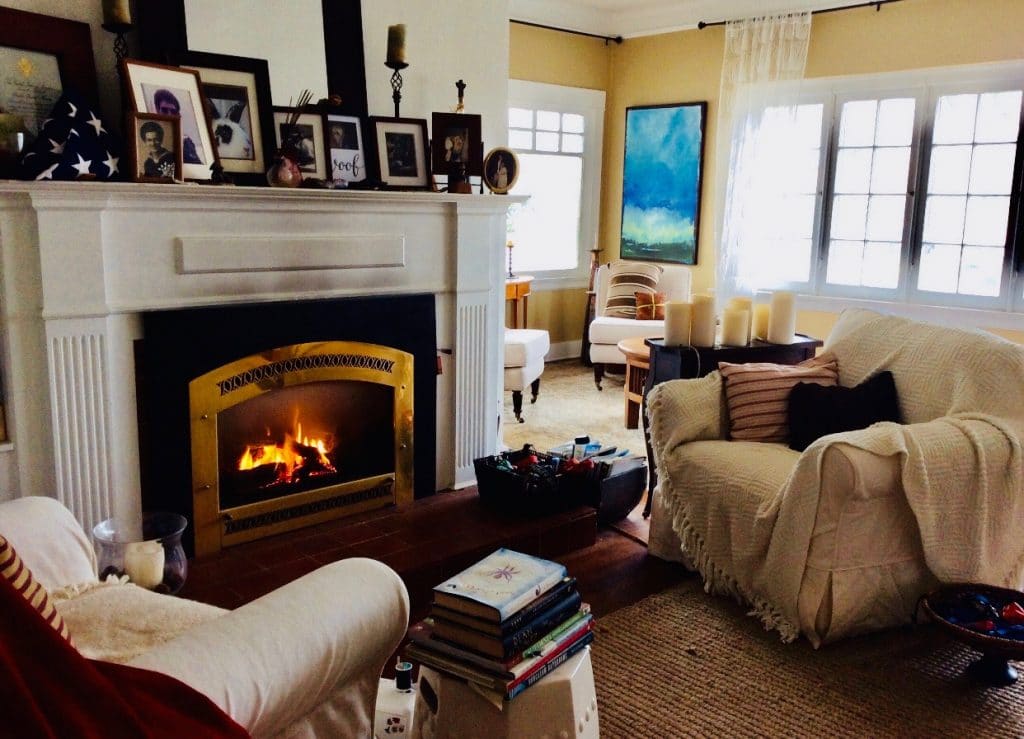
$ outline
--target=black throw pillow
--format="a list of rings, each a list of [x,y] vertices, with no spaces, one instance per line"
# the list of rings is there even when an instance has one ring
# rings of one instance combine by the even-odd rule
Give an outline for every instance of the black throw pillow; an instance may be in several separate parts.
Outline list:
[[[852,389],[839,386],[828,387],[812,383],[797,383],[788,397],[788,418],[790,437],[789,447],[797,451],[804,451],[809,445],[822,436],[865,428],[879,421],[902,422],[895,383],[891,371],[882,371]]]

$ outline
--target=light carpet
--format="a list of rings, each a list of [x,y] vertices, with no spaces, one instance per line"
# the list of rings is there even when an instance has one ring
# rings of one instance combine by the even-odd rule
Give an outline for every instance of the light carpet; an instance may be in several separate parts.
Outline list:
[[[524,392],[523,423],[517,423],[513,413],[511,392],[505,392],[503,415],[504,443],[512,449],[521,448],[524,443],[530,443],[540,451],[546,451],[579,436],[588,435],[594,440],[645,455],[644,437],[641,429],[629,430],[624,425],[624,406],[623,376],[604,376],[603,390],[598,391],[593,381],[593,370],[584,366],[577,358],[546,364],[541,380],[540,391],[537,402],[531,405],[529,391]]]
[[[602,737],[737,737],[752,736],[873,737],[1024,737],[1024,683],[1005,688],[982,688],[970,682],[961,672],[979,653],[950,640],[930,626],[896,630],[855,638],[814,651],[805,640],[786,645],[730,600],[706,595],[697,578],[597,620],[593,654]]]

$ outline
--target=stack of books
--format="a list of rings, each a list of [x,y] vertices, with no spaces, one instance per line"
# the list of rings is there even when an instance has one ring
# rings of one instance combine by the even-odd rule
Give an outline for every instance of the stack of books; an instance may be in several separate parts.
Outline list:
[[[576,589],[576,582],[561,564],[502,548],[434,588],[431,616],[410,628],[411,642],[405,651],[408,658],[469,683],[475,688],[505,700],[511,700],[593,641],[592,616]]]

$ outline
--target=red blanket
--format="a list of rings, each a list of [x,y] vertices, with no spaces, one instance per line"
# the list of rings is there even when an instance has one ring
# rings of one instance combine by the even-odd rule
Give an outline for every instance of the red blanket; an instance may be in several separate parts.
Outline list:
[[[106,739],[125,737],[249,737],[248,733],[206,697],[187,685],[169,676],[147,670],[86,659],[45,622],[39,614],[4,578],[0,578],[0,735],[23,737],[102,737]]]

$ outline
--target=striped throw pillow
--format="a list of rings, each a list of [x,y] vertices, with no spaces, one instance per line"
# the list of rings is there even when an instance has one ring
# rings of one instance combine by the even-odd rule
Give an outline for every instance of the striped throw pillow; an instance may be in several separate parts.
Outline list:
[[[653,294],[664,270],[660,266],[639,262],[620,261],[612,262],[610,267],[607,299],[605,305],[604,315],[609,316],[636,319],[636,292]]]
[[[813,383],[825,386],[836,386],[838,382],[838,368],[834,355],[827,353],[796,365],[783,365],[768,363],[736,364],[721,362],[718,366],[725,385],[726,401],[729,417],[730,439],[737,440],[787,443],[789,436],[787,418],[789,393],[798,382]]]
[[[71,639],[67,627],[59,612],[55,609],[46,589],[36,581],[28,567],[24,564],[13,547],[4,537],[0,535],[0,576],[9,581],[20,594],[38,611],[45,621],[63,637],[71,643]]]

